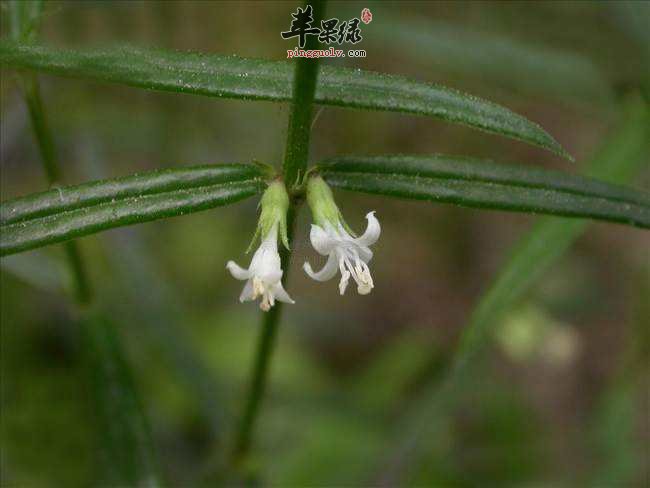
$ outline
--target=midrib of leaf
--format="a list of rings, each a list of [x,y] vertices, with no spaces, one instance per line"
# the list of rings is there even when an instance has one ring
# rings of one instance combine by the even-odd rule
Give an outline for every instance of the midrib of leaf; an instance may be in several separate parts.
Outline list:
[[[65,76],[88,78],[125,84],[138,87],[213,96],[286,102],[291,100],[292,64],[284,61],[257,60],[215,55],[203,55],[136,49],[127,47],[90,51],[65,51],[0,41],[0,62],[12,67],[32,69]],[[548,134],[538,125],[507,109],[491,102],[444,87],[410,80],[397,76],[328,66],[321,69],[314,99],[314,103],[362,109],[394,111],[434,117],[445,121],[458,123],[523,141],[544,148],[569,159],[570,155]]]

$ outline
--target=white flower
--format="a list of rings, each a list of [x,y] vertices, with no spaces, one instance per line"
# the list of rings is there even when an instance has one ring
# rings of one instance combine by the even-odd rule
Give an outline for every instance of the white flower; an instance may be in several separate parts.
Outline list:
[[[328,257],[326,264],[320,271],[314,272],[310,264],[305,262],[303,268],[310,277],[318,281],[327,281],[334,277],[338,269],[342,275],[339,285],[340,294],[344,295],[350,276],[357,284],[358,294],[368,294],[374,286],[368,265],[373,255],[369,247],[377,241],[381,231],[379,222],[375,216],[374,211],[367,214],[368,225],[363,235],[358,238],[353,238],[345,229],[339,220],[336,227],[329,222],[325,222],[325,228],[312,224],[310,235],[311,243],[317,252]]]
[[[226,267],[235,278],[241,280],[248,280],[239,298],[241,302],[262,298],[260,308],[264,311],[268,311],[275,304],[275,300],[291,304],[295,303],[284,289],[281,280],[283,274],[280,257],[278,251],[277,236],[278,224],[275,223],[254,254],[249,269],[242,268],[233,261],[227,263]]]

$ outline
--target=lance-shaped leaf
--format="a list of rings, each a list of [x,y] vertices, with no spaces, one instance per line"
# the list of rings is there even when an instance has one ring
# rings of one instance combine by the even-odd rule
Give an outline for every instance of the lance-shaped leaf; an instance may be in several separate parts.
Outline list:
[[[392,156],[350,156],[334,158],[318,165],[327,182],[337,188],[404,198],[456,204],[463,206],[589,218],[622,223],[650,229],[650,196],[644,192],[611,184],[585,177],[555,171],[498,164],[488,161],[443,155],[421,156],[396,155]]]
[[[2,41],[0,45],[0,63],[12,67],[36,70],[64,76],[85,78],[118,83],[144,88],[231,98],[285,102],[291,100],[291,85],[293,66],[291,62],[262,60],[207,54],[172,52],[125,47],[83,51],[61,50]],[[401,112],[429,116],[517,139],[544,148],[564,157],[571,158],[557,142],[538,125],[515,113],[494,103],[441,86],[385,74],[323,65],[320,70],[314,103],[352,108]]]
[[[55,243],[117,227],[186,214],[235,202],[261,192],[264,186],[262,169],[254,165],[234,164],[230,165],[199,166],[177,169],[160,170],[121,178],[98,181],[65,188],[59,188],[5,202],[0,206],[0,255],[7,255]]]

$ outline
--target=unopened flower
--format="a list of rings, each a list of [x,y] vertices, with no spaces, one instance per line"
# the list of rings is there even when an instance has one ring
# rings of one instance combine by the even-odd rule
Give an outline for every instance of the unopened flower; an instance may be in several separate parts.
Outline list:
[[[260,236],[261,244],[254,254],[249,269],[244,269],[231,260],[227,263],[226,267],[235,278],[241,280],[247,280],[240,297],[240,302],[261,298],[260,307],[263,311],[268,311],[274,305],[276,300],[287,303],[295,303],[283,287],[281,280],[283,273],[280,256],[278,250],[278,232],[284,244],[288,248],[286,229],[286,213],[288,206],[288,196],[282,183],[277,181],[270,184],[262,198],[261,202],[262,210],[256,234],[253,243]]]
[[[318,281],[326,281],[332,279],[340,270],[341,276],[339,284],[340,295],[344,294],[351,276],[356,283],[358,294],[369,294],[374,285],[368,264],[372,258],[373,254],[369,247],[378,240],[381,230],[379,222],[372,211],[365,216],[368,222],[366,230],[362,236],[355,238],[345,223],[339,210],[335,203],[330,189],[321,177],[311,177],[308,183],[307,197],[315,222],[311,227],[310,238],[312,244],[316,251],[322,255],[328,256],[327,262],[320,271],[314,272],[310,264],[305,262],[303,268],[310,277]]]

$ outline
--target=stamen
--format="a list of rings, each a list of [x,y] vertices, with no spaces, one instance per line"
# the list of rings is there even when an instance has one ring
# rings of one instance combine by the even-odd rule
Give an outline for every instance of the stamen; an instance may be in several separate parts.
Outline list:
[[[259,296],[265,295],[264,294],[265,288],[264,284],[260,278],[258,277],[254,277],[253,280],[253,299],[255,299]]]

